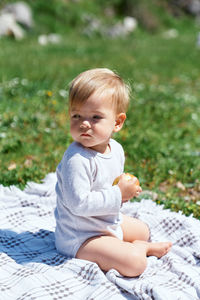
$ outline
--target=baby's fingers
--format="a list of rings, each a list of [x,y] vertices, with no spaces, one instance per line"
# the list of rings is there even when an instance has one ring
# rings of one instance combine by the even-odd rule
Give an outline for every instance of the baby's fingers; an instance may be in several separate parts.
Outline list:
[[[137,198],[142,191],[142,188],[139,186],[137,186],[136,192],[136,196]]]

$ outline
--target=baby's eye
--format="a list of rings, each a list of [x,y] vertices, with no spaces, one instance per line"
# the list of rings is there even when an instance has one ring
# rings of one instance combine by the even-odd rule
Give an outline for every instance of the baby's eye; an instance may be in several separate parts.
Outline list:
[[[93,118],[93,119],[98,120],[102,118],[102,117],[98,115],[94,115]]]
[[[73,117],[72,118],[77,120],[80,119],[81,116],[79,114],[75,114],[71,116]]]

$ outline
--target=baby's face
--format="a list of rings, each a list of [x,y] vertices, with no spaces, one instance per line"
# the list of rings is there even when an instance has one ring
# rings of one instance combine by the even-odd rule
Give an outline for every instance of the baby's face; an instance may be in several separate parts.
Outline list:
[[[74,140],[80,143],[85,147],[90,148],[98,152],[104,153],[108,153],[110,150],[108,144],[111,136],[115,128],[116,120],[116,114],[112,104],[106,97],[102,98],[94,93],[84,103],[80,105],[75,105],[71,108],[70,117],[70,122],[71,134]]]

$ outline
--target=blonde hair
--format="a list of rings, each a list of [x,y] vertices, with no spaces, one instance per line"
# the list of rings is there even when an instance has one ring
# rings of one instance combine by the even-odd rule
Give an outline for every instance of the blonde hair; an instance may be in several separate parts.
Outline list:
[[[88,70],[80,74],[71,82],[69,92],[69,112],[74,104],[79,105],[83,103],[94,93],[101,97],[107,97],[109,101],[113,104],[116,113],[126,112],[128,108],[129,101],[130,87],[126,84],[124,82],[119,75],[110,70],[106,68],[98,68],[94,69]]]

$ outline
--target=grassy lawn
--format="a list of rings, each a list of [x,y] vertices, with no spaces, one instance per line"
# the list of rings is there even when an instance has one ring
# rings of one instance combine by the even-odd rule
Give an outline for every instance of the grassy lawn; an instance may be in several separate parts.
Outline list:
[[[200,50],[196,46],[196,40],[198,29],[193,23],[189,22],[182,27],[178,28],[178,37],[174,39],[165,39],[161,32],[152,35],[139,30],[132,35],[123,39],[110,40],[105,38],[99,37],[88,38],[76,32],[70,32],[62,37],[61,43],[57,45],[40,46],[37,41],[37,37],[33,35],[19,42],[9,39],[0,39],[0,183],[4,185],[16,185],[23,188],[28,181],[39,181],[49,172],[54,172],[66,148],[71,142],[67,118],[67,94],[68,84],[78,73],[89,68],[98,67],[107,67],[116,71],[126,80],[130,82],[133,89],[133,95],[126,123],[123,130],[114,137],[123,145],[126,155],[126,164],[125,169],[138,177],[144,190],[150,190],[157,194],[156,201],[175,211],[181,210],[187,215],[192,213],[195,217],[200,218],[200,110],[199,102],[200,92]]]

